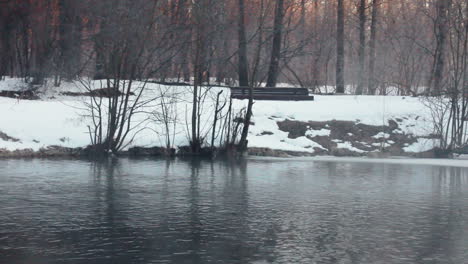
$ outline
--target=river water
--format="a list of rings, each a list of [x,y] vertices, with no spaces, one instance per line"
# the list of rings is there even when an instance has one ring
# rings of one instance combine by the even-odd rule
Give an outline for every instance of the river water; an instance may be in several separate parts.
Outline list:
[[[223,161],[179,160],[172,161],[119,159],[102,162],[75,160],[0,160],[0,264],[18,263],[33,264],[66,263],[92,264],[111,263],[378,263],[445,263],[468,264],[468,169],[453,167],[301,160],[253,159],[235,163]]]

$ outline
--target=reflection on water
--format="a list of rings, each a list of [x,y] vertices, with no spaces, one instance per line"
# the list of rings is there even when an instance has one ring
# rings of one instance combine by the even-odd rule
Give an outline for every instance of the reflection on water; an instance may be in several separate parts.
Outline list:
[[[40,160],[0,160],[0,263],[256,263],[468,263],[468,169],[425,166],[282,160],[250,160],[239,163],[199,161],[133,160],[122,159],[103,162]]]

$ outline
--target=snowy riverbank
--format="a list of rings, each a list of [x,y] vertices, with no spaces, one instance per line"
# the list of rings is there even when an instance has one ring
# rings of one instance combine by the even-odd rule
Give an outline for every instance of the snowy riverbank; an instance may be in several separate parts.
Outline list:
[[[431,139],[432,125],[429,111],[418,98],[395,96],[322,96],[318,95],[315,101],[289,102],[259,101],[254,104],[254,115],[249,137],[249,147],[259,150],[255,154],[270,155],[265,149],[272,149],[309,155],[370,156],[374,153],[387,152],[397,155],[412,155],[433,149],[437,144],[436,140]],[[36,151],[53,146],[72,148],[84,147],[90,144],[88,129],[90,122],[84,105],[91,98],[83,96],[65,96],[63,92],[81,92],[85,89],[78,83],[65,83],[59,88],[45,86],[40,88],[40,100],[23,100],[0,97],[0,149],[4,152],[23,150]],[[191,100],[191,87],[178,86],[172,87],[156,84],[148,84],[144,96],[148,98],[157,98],[163,93],[177,97],[175,128],[171,135],[174,147],[188,145],[187,131],[190,121],[185,117],[189,115]],[[138,132],[126,148],[164,146],[165,141],[162,124],[157,118],[160,100],[156,99],[146,106],[144,113],[138,114],[134,122],[141,125]],[[211,88],[203,107],[202,126],[207,135],[213,118],[214,98],[218,91],[223,90],[224,99],[229,97],[229,88]],[[0,90],[24,90],[24,85],[16,79],[8,79],[0,82]],[[245,106],[246,101],[234,100],[233,107],[238,110]],[[98,89],[101,85],[97,81],[92,84]],[[206,141],[210,142],[209,135]]]

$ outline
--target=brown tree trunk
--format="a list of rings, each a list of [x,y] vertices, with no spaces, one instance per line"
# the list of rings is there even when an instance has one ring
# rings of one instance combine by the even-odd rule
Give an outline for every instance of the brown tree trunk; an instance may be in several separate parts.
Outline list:
[[[245,115],[243,127],[240,140],[239,143],[239,152],[244,153],[247,151],[248,143],[247,137],[248,137],[249,128],[251,121],[253,105],[254,104],[253,99],[253,89],[254,88],[250,87],[249,92],[249,101],[248,103],[246,115]]]
[[[369,69],[368,90],[368,94],[372,95],[375,94],[376,90],[375,70],[376,46],[377,27],[379,11],[379,0],[373,0],[372,3],[372,14],[370,32],[369,55]]]
[[[276,0],[276,4],[273,33],[273,45],[271,54],[271,58],[269,68],[266,87],[275,87],[276,85],[279,72],[279,64],[281,52],[282,30],[283,26],[284,10],[284,0]]]
[[[258,75],[261,58],[264,41],[263,37],[264,33],[264,4],[265,0],[261,0],[260,3],[260,15],[258,19],[258,34],[257,32],[258,37],[256,42],[257,44],[255,49],[255,53],[253,57],[252,70],[252,72],[250,76],[250,86],[253,87],[257,86],[257,82],[258,80],[257,75]]]
[[[238,61],[239,59],[238,66],[239,84],[241,87],[245,87],[249,86],[248,73],[247,47],[247,43],[245,29],[245,9],[244,0],[238,0],[239,15],[238,20]]]
[[[336,73],[336,93],[345,93],[344,70],[344,58],[345,54],[344,47],[344,0],[338,0],[337,11],[337,33],[336,37],[337,45],[337,50]]]
[[[3,76],[8,74],[8,69],[11,69],[13,61],[12,60],[12,55],[13,53],[11,45],[12,41],[11,37],[13,36],[10,23],[10,18],[1,18],[4,20],[0,22],[1,23],[0,28],[0,80]]]
[[[437,16],[435,22],[435,36],[436,46],[434,56],[432,75],[429,84],[430,91],[433,93],[440,93],[442,89],[443,81],[443,75],[445,64],[445,48],[446,44],[447,32],[448,17],[447,12],[451,5],[451,0],[437,0]]]
[[[364,88],[364,84],[365,64],[365,59],[366,37],[366,10],[366,0],[360,0],[359,9],[359,40],[358,57],[359,63],[358,78],[358,82],[356,90],[356,94],[361,95],[363,92]]]

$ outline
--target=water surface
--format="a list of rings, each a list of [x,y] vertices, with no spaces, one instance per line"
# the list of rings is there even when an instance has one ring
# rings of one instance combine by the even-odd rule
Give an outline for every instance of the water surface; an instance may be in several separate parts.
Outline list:
[[[468,169],[435,166],[300,160],[254,159],[238,163],[191,160],[141,160],[121,159],[102,162],[94,162],[74,160],[0,160],[0,263],[48,264],[53,263],[105,264],[118,263],[381,263],[445,263],[468,264]]]

